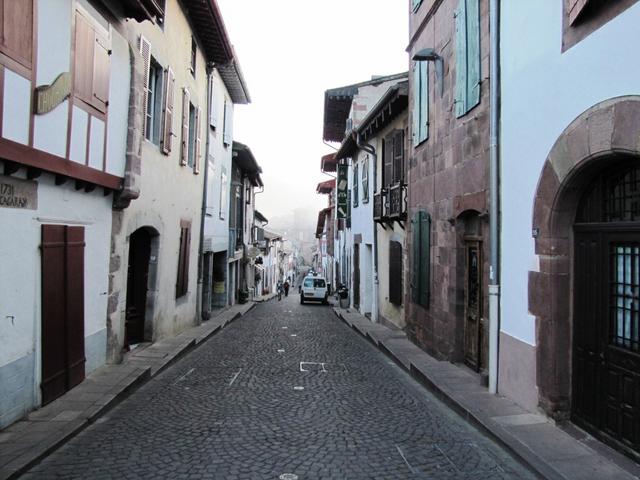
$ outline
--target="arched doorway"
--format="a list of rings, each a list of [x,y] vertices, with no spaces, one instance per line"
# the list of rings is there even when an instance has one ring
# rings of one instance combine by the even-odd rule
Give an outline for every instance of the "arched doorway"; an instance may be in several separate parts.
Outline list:
[[[608,166],[600,172],[584,193],[578,206],[574,230],[574,269],[572,391],[571,417],[574,422],[595,433],[620,444],[622,448],[640,452],[640,164],[640,158],[626,158],[600,161]]]
[[[147,326],[146,318],[147,302],[147,293],[149,289],[149,267],[151,256],[152,235],[148,229],[143,227],[131,234],[129,241],[129,255],[127,275],[127,287],[125,321],[125,342],[124,347],[127,351],[131,346],[151,340],[150,330]]]
[[[536,319],[536,379],[539,407],[556,419],[571,419],[636,459],[639,455],[640,393],[635,372],[640,371],[633,349],[616,344],[613,332],[617,331],[618,311],[629,312],[630,317],[623,326],[638,321],[633,309],[634,295],[619,295],[617,288],[633,290],[633,283],[618,285],[618,274],[634,276],[634,246],[638,241],[638,200],[637,167],[640,163],[640,122],[629,120],[640,118],[640,96],[628,96],[605,100],[583,112],[560,135],[553,146],[542,169],[534,199],[532,230],[537,261],[528,278],[528,310]],[[617,310],[617,300],[631,302],[627,309]],[[626,217],[617,215],[616,211],[626,211]],[[634,344],[632,332],[627,345]],[[618,260],[624,268],[618,269]]]

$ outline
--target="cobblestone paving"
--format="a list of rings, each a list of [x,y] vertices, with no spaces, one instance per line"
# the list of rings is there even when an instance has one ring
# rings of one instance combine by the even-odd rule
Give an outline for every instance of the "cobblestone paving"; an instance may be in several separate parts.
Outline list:
[[[299,305],[297,295],[258,306],[136,392],[132,396],[27,473],[23,478],[106,479],[284,479],[495,479],[534,478],[502,450],[447,409],[369,343],[338,320],[328,306]]]

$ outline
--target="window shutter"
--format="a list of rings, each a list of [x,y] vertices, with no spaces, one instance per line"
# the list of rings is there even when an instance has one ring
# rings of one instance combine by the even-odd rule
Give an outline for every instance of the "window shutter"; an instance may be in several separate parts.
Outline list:
[[[419,266],[420,270],[419,281],[420,288],[419,295],[419,303],[426,308],[428,308],[430,296],[430,238],[431,220],[429,214],[424,211],[420,211],[420,223],[419,227],[420,231],[420,259]]]
[[[480,76],[480,23],[479,0],[466,0],[467,4],[466,20],[467,24],[467,89],[466,110],[468,111],[480,103],[480,85],[481,81]]]
[[[466,0],[459,0],[459,4],[455,14],[456,70],[455,103],[455,109],[457,118],[463,115],[467,112],[466,100],[467,92],[467,9]]]
[[[590,0],[566,0],[566,8],[569,19],[569,24],[573,25],[584,10],[589,1]]]
[[[420,281],[420,254],[421,250],[420,231],[421,231],[420,227],[421,211],[415,213],[412,222],[411,220],[412,238],[412,272],[411,283],[412,301],[415,303],[419,303]]]
[[[404,178],[404,131],[400,129],[393,131],[393,161],[393,183],[403,182]]]
[[[428,129],[429,123],[429,100],[428,96],[429,90],[429,85],[428,62],[424,61],[419,63],[420,67],[420,77],[421,81],[420,86],[420,142],[427,140],[429,133]]]
[[[8,56],[25,67],[32,68],[33,24],[33,0],[0,0],[0,50]]]
[[[209,124],[212,128],[216,129],[218,125],[218,112],[216,107],[215,96],[215,90],[214,79],[212,75],[210,80],[209,105]]]
[[[190,231],[191,223],[187,221],[181,221],[180,224],[181,229],[179,250],[178,255],[178,264],[176,288],[176,299],[187,293],[188,289],[189,261],[190,239],[191,241]]]
[[[92,27],[87,19],[80,13],[76,11],[75,29],[74,60],[74,95],[81,100],[88,104],[92,104],[93,96],[93,62],[95,35]]]
[[[166,68],[165,83],[163,113],[163,130],[161,142],[162,150],[163,153],[168,155],[171,151],[172,147],[172,140],[173,132],[172,128],[173,124],[174,100],[175,78],[174,71],[170,68]]]
[[[188,90],[184,87],[183,91],[182,114],[182,133],[181,144],[180,165],[186,166],[188,162],[189,142],[189,121],[190,95]]]
[[[231,120],[232,122],[231,108],[225,99],[224,108],[224,116],[223,137],[223,141],[225,145],[231,145],[232,141],[232,127]]]
[[[363,203],[367,203],[369,196],[369,161],[368,156],[363,160],[362,171],[362,195]]]
[[[143,62],[143,83],[144,87],[143,102],[143,108],[144,128],[143,135],[146,139],[148,137],[147,128],[148,127],[146,119],[147,117],[148,95],[150,72],[151,48],[149,43],[144,36],[140,36],[139,43],[139,49]]]
[[[402,244],[396,241],[389,241],[389,302],[396,305],[402,305],[403,280],[402,277]]]
[[[419,137],[420,113],[420,86],[421,84],[419,62],[413,62],[413,99],[412,122],[412,138],[414,147],[420,143]]]
[[[195,145],[194,174],[199,174],[200,170],[200,159],[202,148],[201,122],[202,114],[202,109],[199,107],[196,112],[196,116],[195,129],[196,127],[195,136]]]
[[[421,5],[422,1],[423,0],[412,0],[412,11],[415,12],[416,12],[420,5]]]
[[[108,105],[109,91],[110,57],[111,52],[107,38],[95,31],[93,74],[92,95],[92,102],[100,111],[105,111]],[[148,78],[148,70],[147,72],[147,80]]]
[[[359,167],[358,169],[358,164],[355,164],[353,168],[353,206],[356,207],[358,206],[359,196],[358,191],[358,187],[359,177],[358,173]]]
[[[383,180],[382,184],[384,188],[387,188],[393,184],[393,169],[394,137],[393,133],[388,134],[384,140],[383,155]]]

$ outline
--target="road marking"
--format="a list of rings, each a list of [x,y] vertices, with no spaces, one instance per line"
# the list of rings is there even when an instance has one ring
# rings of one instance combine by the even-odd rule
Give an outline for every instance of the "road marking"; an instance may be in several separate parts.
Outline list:
[[[302,386],[295,386],[294,389],[295,390],[299,391],[304,390],[304,387]]]
[[[291,334],[291,337],[297,337],[297,334]]]
[[[288,329],[288,327],[287,326],[283,326],[282,329]]]
[[[277,352],[280,353],[285,353],[285,350],[283,349],[278,349]]]
[[[398,445],[395,445],[398,452],[410,470],[412,474],[416,474],[417,473],[416,471],[408,461],[403,453],[401,449]]]
[[[326,367],[326,363],[322,362],[300,362],[300,371],[302,372],[306,372],[310,371],[306,369],[305,370],[304,365],[320,365],[322,369],[322,372],[326,373],[327,372]]]
[[[232,386],[235,381],[238,377],[242,370],[243,369],[239,369],[235,374],[231,381],[230,380],[229,386]]]
[[[284,473],[286,474],[282,474],[279,476],[279,480],[298,480],[299,477],[297,475],[289,473]]]
[[[172,385],[175,385],[186,378],[188,376],[195,370],[195,368],[191,368],[190,370],[174,381]]]

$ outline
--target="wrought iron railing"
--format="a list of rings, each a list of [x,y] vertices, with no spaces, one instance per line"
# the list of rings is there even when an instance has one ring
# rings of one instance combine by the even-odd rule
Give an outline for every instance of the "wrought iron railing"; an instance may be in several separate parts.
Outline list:
[[[402,183],[397,183],[389,188],[388,217],[392,219],[405,219],[407,211],[407,186]]]

